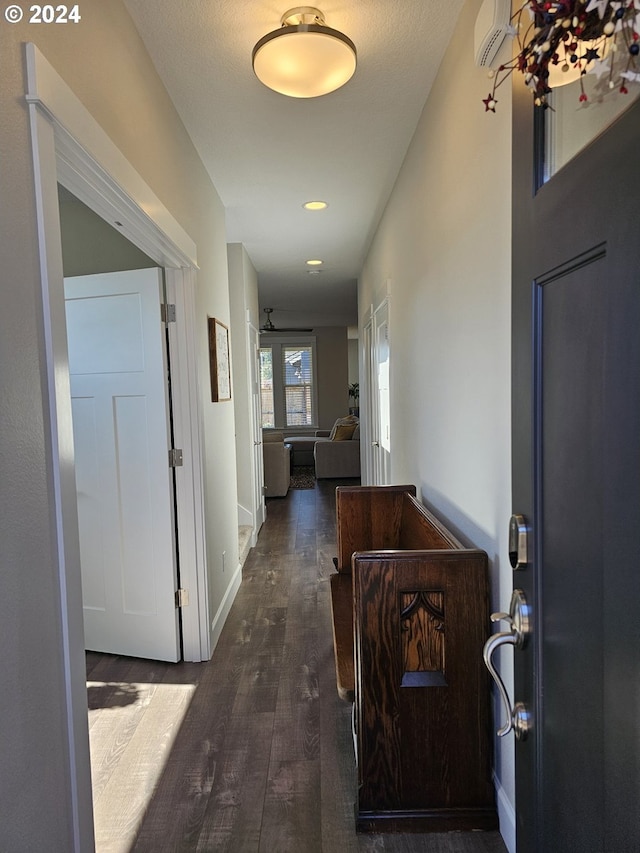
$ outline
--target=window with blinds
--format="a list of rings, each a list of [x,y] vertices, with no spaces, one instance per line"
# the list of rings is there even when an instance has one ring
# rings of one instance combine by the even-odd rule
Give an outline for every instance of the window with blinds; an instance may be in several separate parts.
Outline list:
[[[313,425],[313,356],[311,346],[305,347],[282,347],[282,363],[285,406],[285,426]]]
[[[281,428],[300,426],[313,426],[317,424],[316,411],[316,400],[315,339],[295,342],[281,340],[276,342],[270,337],[268,346],[260,347],[260,371],[262,414],[262,425],[266,428],[272,427]]]
[[[271,347],[267,348],[260,348],[260,382],[261,394],[262,428],[271,428],[275,427],[275,414],[273,380],[273,352]]]

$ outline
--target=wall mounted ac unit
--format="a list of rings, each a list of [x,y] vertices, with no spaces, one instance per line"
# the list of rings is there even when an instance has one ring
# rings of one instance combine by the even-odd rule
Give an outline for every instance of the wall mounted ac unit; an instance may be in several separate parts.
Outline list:
[[[475,27],[475,64],[482,67],[490,67],[504,41],[510,19],[511,7],[511,0],[484,0],[477,17]]]

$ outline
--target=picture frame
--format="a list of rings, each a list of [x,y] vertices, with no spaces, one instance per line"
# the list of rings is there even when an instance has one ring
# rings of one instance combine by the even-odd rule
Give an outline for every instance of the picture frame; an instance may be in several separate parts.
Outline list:
[[[229,330],[225,324],[214,318],[208,317],[209,356],[210,364],[211,394],[212,402],[231,401],[230,357],[229,350]]]

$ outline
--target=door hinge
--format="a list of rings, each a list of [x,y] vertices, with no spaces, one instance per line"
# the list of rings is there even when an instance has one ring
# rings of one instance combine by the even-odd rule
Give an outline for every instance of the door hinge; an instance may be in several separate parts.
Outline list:
[[[187,589],[181,588],[175,591],[175,607],[177,608],[184,607],[189,605],[189,594]]]
[[[175,448],[169,450],[169,468],[182,467],[183,465],[183,450]]]
[[[163,303],[161,306],[161,319],[164,324],[176,322],[176,304],[167,304]]]

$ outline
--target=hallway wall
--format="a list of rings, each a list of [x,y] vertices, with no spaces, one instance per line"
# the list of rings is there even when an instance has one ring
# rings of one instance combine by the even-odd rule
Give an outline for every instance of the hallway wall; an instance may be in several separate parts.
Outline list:
[[[488,551],[491,562],[493,610],[508,608],[513,576],[507,558],[507,528],[511,510],[510,461],[510,353],[511,117],[509,84],[500,89],[497,114],[487,113],[482,102],[489,89],[488,72],[473,65],[473,34],[480,0],[467,0],[366,260],[359,284],[360,326],[366,325],[369,305],[378,305],[387,290],[390,294],[390,325],[392,482],[415,482],[424,503],[431,507],[467,542]],[[513,741],[507,738],[496,744],[496,767],[502,832],[509,847],[515,849]],[[501,661],[506,682],[512,678],[508,653]]]
[[[74,838],[71,809],[74,780],[69,743],[75,741],[67,726],[64,662],[65,626],[62,620],[51,447],[34,183],[27,108],[24,42],[33,41],[197,245],[199,267],[197,299],[198,341],[204,447],[205,515],[209,580],[209,626],[232,580],[232,572],[223,573],[221,554],[226,551],[228,567],[238,565],[233,404],[210,402],[206,315],[230,322],[224,208],[161,82],[121,0],[83,0],[80,24],[63,26],[31,26],[27,23],[0,26],[1,87],[0,92],[0,145],[4,164],[0,172],[0,250],[3,273],[3,309],[0,319],[0,467],[2,482],[0,521],[0,631],[3,651],[0,670],[3,685],[2,728],[0,735],[0,850],[90,850],[91,791],[88,783],[88,754],[79,792],[81,838]],[[80,696],[84,686],[83,649],[75,646],[69,651],[77,670],[72,694]],[[52,299],[62,300],[62,282],[52,284]],[[76,741],[86,743],[86,732],[79,732]],[[79,590],[71,590],[79,610]]]
[[[159,265],[146,255],[117,230],[61,186],[59,191],[60,226],[62,240],[63,270],[65,277],[77,276],[154,267]]]
[[[314,331],[317,341],[318,420],[320,429],[331,429],[336,419],[343,417],[348,413],[349,400],[348,395],[348,352],[347,327],[317,327]]]

